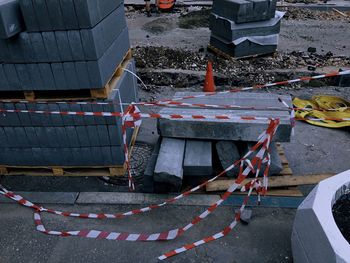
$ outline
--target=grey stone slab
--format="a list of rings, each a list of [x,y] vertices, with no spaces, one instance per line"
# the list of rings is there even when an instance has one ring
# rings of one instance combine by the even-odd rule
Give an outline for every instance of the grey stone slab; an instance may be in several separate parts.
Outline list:
[[[21,87],[17,72],[14,64],[3,64],[3,68],[6,75],[6,77],[10,87],[8,87],[12,90],[22,90]]]
[[[96,125],[97,131],[97,135],[99,139],[99,141],[101,146],[109,146],[111,143],[109,137],[108,126],[106,125]]]
[[[76,61],[82,61],[87,59],[84,55],[83,44],[81,38],[80,31],[76,30],[71,30],[67,31],[67,34],[70,46],[72,52],[73,60]]]
[[[36,114],[39,119],[41,120],[41,124],[38,126],[44,126],[42,127],[48,126],[52,126],[51,117],[50,119],[51,115],[49,114]],[[43,111],[48,111],[48,105],[44,103],[36,103],[35,106],[36,110]]]
[[[23,44],[22,40],[21,35],[26,35],[26,33],[24,32],[10,39],[5,40],[7,44],[8,51],[9,53],[8,60],[4,60],[4,62],[12,63],[16,63],[21,62],[24,60],[24,56],[23,47],[22,49]]]
[[[55,36],[57,43],[58,48],[61,61],[73,61],[73,57],[72,52],[70,47],[68,38],[67,31],[55,31]]]
[[[26,29],[29,31],[39,31],[39,25],[36,17],[32,0],[19,0],[20,7],[24,20]]]
[[[101,150],[101,155],[103,160],[103,164],[106,165],[111,165],[113,163],[112,158],[111,150],[110,147],[101,147],[100,152]]]
[[[31,126],[31,121],[30,117],[28,113],[24,113],[20,112],[18,113],[18,117],[20,121],[20,125],[23,126]],[[27,110],[27,107],[25,103],[16,103],[15,105],[15,109],[20,110]]]
[[[29,36],[31,43],[32,48],[34,53],[35,60],[37,60],[34,62],[47,62],[48,60],[48,58],[44,43],[43,38],[41,33],[40,33],[32,32],[34,33],[30,33]]]
[[[183,172],[183,163],[185,150],[185,146],[186,142],[185,140],[169,138],[163,138],[160,149],[156,165],[154,172],[154,180],[158,182],[168,183],[172,185],[176,188],[180,188],[182,184]]]
[[[117,39],[115,40],[111,46],[98,61],[91,61],[87,62],[88,70],[90,76],[90,80],[91,88],[102,88],[107,82],[111,76],[117,66],[122,60],[124,56],[130,47],[130,43],[128,33],[128,29],[124,27],[124,29]]]
[[[216,150],[223,169],[225,169],[241,158],[240,153],[236,144],[232,141],[220,141],[216,143]],[[236,166],[236,167],[226,173],[228,177],[234,177],[238,175],[239,173],[239,166]]]
[[[84,119],[84,117],[80,115],[73,115],[73,117],[75,125],[79,125],[83,126],[85,124]],[[80,112],[82,111],[81,106],[80,104],[68,104],[70,112],[71,111],[76,112]]]
[[[106,124],[105,118],[102,116],[95,116],[95,123],[98,125],[102,125]],[[92,104],[93,112],[102,112],[103,110],[103,106],[98,104]]]
[[[13,127],[13,132],[14,130],[13,137],[14,135],[13,141],[17,141],[16,142],[18,146],[16,147],[22,148],[26,148],[30,147],[27,136],[23,127]]]
[[[67,126],[65,127],[64,127],[66,132],[68,141],[69,147],[80,147],[80,143],[77,131],[76,132],[76,127],[72,126]]]
[[[86,126],[76,126],[75,128],[78,136],[80,147],[86,147],[91,146],[90,141],[89,135]]]
[[[9,1],[4,1],[0,2],[0,38],[5,39],[12,37],[20,32],[24,29],[23,20],[18,2],[17,0],[7,0]]]
[[[211,14],[210,19],[210,29],[213,33],[215,35],[231,41],[235,40],[239,38],[251,36],[265,36],[274,34],[278,34],[280,31],[280,24],[279,18],[275,18],[276,24],[269,26],[260,26],[265,23],[257,22],[249,23],[250,27],[244,26],[246,27],[237,27],[234,22],[224,18]]]
[[[112,146],[114,147],[110,147],[112,161],[111,165],[123,165],[125,160],[124,155],[124,151],[122,146]],[[106,148],[101,148],[104,149]],[[106,150],[107,152],[107,149]]]
[[[273,140],[282,142],[286,141],[290,141],[291,131],[290,116],[288,112],[284,111],[258,111],[222,110],[200,109],[190,109],[172,108],[170,109],[162,109],[159,114],[197,115],[203,115],[211,118],[203,119],[167,119],[163,118],[158,120],[158,129],[161,136],[168,137],[210,140],[233,140],[256,141],[258,137],[268,126],[268,119],[252,120],[241,119],[242,116],[254,116],[264,118],[280,118],[280,125],[273,139]],[[213,116],[218,116],[227,115],[235,119],[225,120],[212,118]]]
[[[0,126],[0,147],[7,148],[9,147],[9,143],[5,132],[4,128]]]
[[[0,90],[2,91],[11,89],[10,88],[10,86],[7,80],[6,74],[5,73],[4,68],[2,64],[0,64]]]
[[[88,134],[89,142],[89,146],[94,146],[96,147],[101,146],[100,143],[97,128],[96,126],[85,126]]]
[[[237,23],[243,23],[259,21],[267,20],[273,18],[276,7],[276,0],[221,0],[213,2],[212,12],[220,16],[231,20]]]
[[[46,0],[47,7],[49,14],[52,27],[51,30],[65,30],[65,28],[63,16],[60,3],[60,0]]]
[[[201,176],[212,175],[213,171],[212,162],[212,141],[208,141],[186,140],[185,158],[184,156],[183,171],[185,176],[188,175]]]
[[[55,33],[52,31],[48,31],[50,32],[43,32],[41,33],[48,57],[47,55],[48,62],[53,62],[60,61],[60,57],[59,50],[56,40]]]
[[[47,63],[40,63],[36,65],[38,66],[41,78],[43,81],[43,88],[49,90],[57,89],[56,88],[56,86],[54,77],[52,72],[51,65]]]
[[[51,22],[47,6],[45,0],[34,0],[33,3],[33,5],[36,17],[37,23],[38,21],[40,31],[50,31],[52,28]]]
[[[111,146],[112,145],[122,145],[123,143],[122,137],[121,126],[113,125],[108,125],[109,138]]]
[[[85,61],[81,61],[79,62],[75,62],[75,69],[77,74],[78,82],[82,87],[88,87],[92,86],[90,84],[89,75],[86,62]]]
[[[53,126],[63,126],[63,122],[62,115],[58,114],[50,114],[50,119]],[[48,103],[48,110],[51,111],[60,111],[59,105],[56,103]]]
[[[75,29],[79,28],[78,21],[75,8],[73,1],[69,0],[60,0],[60,1],[62,12],[63,17],[66,29]]]
[[[0,62],[2,62],[9,61],[10,57],[10,54],[9,49],[7,43],[9,41],[1,39],[0,40]]]
[[[61,115],[64,127],[65,126],[74,126],[74,120],[72,115]],[[60,111],[65,112],[70,111],[69,105],[67,104],[61,103],[63,104],[58,104],[58,106],[60,110]]]
[[[40,147],[40,142],[35,129],[37,128],[33,127],[24,127],[24,129],[26,133],[28,139],[28,143],[29,143],[31,148],[35,147],[36,148]]]
[[[22,90],[33,90],[33,86],[31,81],[31,77],[30,76],[29,71],[27,71],[26,66],[25,64],[15,64],[15,66],[19,79]]]
[[[55,127],[56,137],[57,135],[57,141],[59,145],[56,147],[61,147],[66,148],[70,147],[70,143],[68,139],[68,135],[67,135],[65,127]]]
[[[94,116],[83,116],[82,118],[83,120],[85,125],[96,125]],[[92,105],[88,103],[89,104],[83,104],[79,105],[81,106],[81,110],[84,112],[93,112]]]
[[[234,45],[233,43],[229,41],[219,37],[212,34],[210,38],[210,45],[211,45],[217,48],[227,54],[234,57],[244,57],[256,55],[260,55],[273,53],[277,50],[277,45],[263,45],[257,44],[248,40],[246,40],[238,45]]]
[[[15,132],[14,127],[4,127],[4,131],[6,135],[9,146],[9,148],[14,148],[19,147],[19,144],[17,140],[15,140]]]
[[[9,113],[9,112],[5,114],[6,121],[6,125],[11,126],[20,126],[21,124],[21,122],[18,116],[18,113]],[[15,106],[14,103],[4,103],[4,109],[9,110],[15,110]]]
[[[161,143],[161,137],[159,137],[157,142],[154,147],[152,154],[149,159],[145,170],[143,179],[142,192],[149,193],[153,193],[154,191],[154,180],[153,175],[154,177],[154,172],[156,164],[158,157],[159,152]]]
[[[32,63],[30,64],[26,64],[26,69],[31,79],[32,86],[31,89],[34,90],[41,90],[45,89],[45,86],[44,81],[41,75],[39,65],[37,64]]]
[[[26,192],[19,191],[17,194],[24,197],[28,200],[31,200],[31,202],[43,204],[71,204],[71,205],[75,204],[75,200],[78,198],[79,194],[78,192]],[[0,198],[0,203],[13,203],[13,201],[9,199],[2,196]]]
[[[67,83],[68,90],[69,89],[77,89],[79,88],[79,84],[76,71],[75,68],[74,62],[64,62],[63,65],[64,72]]]
[[[63,63],[52,63],[51,66],[52,72],[54,77],[56,90],[66,90],[70,87],[68,87],[63,66]]]

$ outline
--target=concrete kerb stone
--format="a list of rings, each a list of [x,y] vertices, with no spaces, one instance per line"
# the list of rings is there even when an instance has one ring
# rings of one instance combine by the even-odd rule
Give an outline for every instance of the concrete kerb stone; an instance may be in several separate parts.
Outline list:
[[[46,204],[69,204],[74,205],[80,193],[76,192],[23,192],[19,191],[21,192],[16,192],[16,194],[20,195],[35,203]],[[14,201],[7,198],[1,195],[0,196],[0,203],[15,203]]]

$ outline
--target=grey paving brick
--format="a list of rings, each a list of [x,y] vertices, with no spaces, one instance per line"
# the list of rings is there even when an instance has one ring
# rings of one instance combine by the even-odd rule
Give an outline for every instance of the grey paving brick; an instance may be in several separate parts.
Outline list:
[[[28,71],[26,69],[26,65],[24,64],[15,64],[15,66],[19,79],[22,90],[33,90],[33,88],[30,75]]]
[[[23,57],[24,61],[20,61],[18,62],[32,61],[36,58],[35,55],[32,45],[30,35],[26,32],[21,32],[18,36],[18,40],[16,40],[20,43],[21,49],[23,53]],[[14,38],[14,40],[13,43],[15,40]]]
[[[106,125],[97,125],[96,128],[97,128],[97,132],[99,139],[100,145],[103,146],[109,146],[111,143],[109,137],[108,126]]]
[[[111,146],[112,145],[122,145],[123,143],[122,136],[121,127],[116,125],[108,125],[109,138]]]
[[[112,162],[111,165],[123,165],[125,160],[124,155],[123,147],[121,146],[112,146],[114,147],[110,147],[111,154],[112,158]]]
[[[36,17],[32,0],[19,0],[20,8],[23,15],[24,20],[26,28],[29,31],[39,31],[39,25]]]
[[[52,31],[48,31],[50,32],[41,32],[45,48],[48,56],[47,57],[48,61],[46,62],[55,62],[60,61],[60,56],[58,46],[56,40],[55,33]]]
[[[34,90],[41,90],[45,89],[45,86],[44,81],[41,76],[40,69],[38,64],[30,63],[32,64],[26,64],[26,69],[31,79],[32,86],[31,89]]]
[[[258,55],[274,53],[277,49],[277,45],[260,45],[255,43],[248,40],[247,40],[243,42],[238,45],[234,45],[233,43],[229,41],[219,37],[212,34],[210,38],[210,45],[211,45],[217,48],[227,54],[234,57],[245,57],[254,55]]]
[[[24,60],[24,54],[22,46],[23,46],[22,40],[20,36],[23,34],[23,35],[27,34],[25,32],[23,33],[10,39],[4,40],[6,41],[9,54],[9,56],[8,60],[4,60],[4,62],[12,63],[16,63],[21,62]]]
[[[44,43],[43,38],[41,33],[32,32],[34,33],[30,33],[29,36],[31,43],[32,48],[34,53],[34,55],[36,62],[47,62],[48,60],[48,58]]]
[[[105,118],[102,116],[95,116],[95,123],[99,125],[103,125],[106,124]],[[103,106],[101,105],[96,104],[92,104],[93,112],[102,112],[103,110]]]
[[[82,117],[84,121],[85,126],[86,125],[95,125],[95,120],[94,116],[84,116]],[[84,112],[93,112],[92,105],[90,104],[81,104],[80,107],[81,105],[81,110]]]
[[[80,144],[77,132],[75,126],[67,126],[65,127],[64,127],[66,132],[69,145],[69,147],[80,147]]]
[[[10,89],[13,90],[22,90],[21,87],[20,83],[15,66],[14,64],[3,64],[3,68],[6,75],[7,80],[10,86]]]
[[[23,20],[18,2],[17,0],[10,0],[8,1],[1,1],[0,4],[0,38],[6,39],[12,37],[20,32],[24,29]]]
[[[84,119],[84,117],[82,116],[77,115],[73,115],[74,123],[75,125],[79,125],[83,126],[85,124]],[[70,104],[68,105],[70,110],[71,111],[76,112],[80,112],[82,111],[81,106],[80,104]]]
[[[163,138],[160,148],[160,150],[157,161],[154,173],[154,181],[159,182],[167,183],[172,185],[176,188],[180,188],[182,184],[183,172],[183,163],[185,150],[185,146],[186,142],[185,140],[169,138]]]
[[[236,161],[240,159],[241,157],[237,144],[233,141],[218,141],[216,144],[216,150],[223,169],[226,169]],[[226,173],[228,177],[234,177],[238,175],[239,173],[239,166],[237,166],[232,169]]]
[[[80,146],[81,147],[89,147],[90,145],[90,139],[88,134],[87,127],[85,126],[76,126],[75,128],[77,133]]]
[[[100,146],[100,143],[98,135],[97,127],[95,126],[85,126],[88,134],[89,142],[89,146],[93,146],[97,147]]]
[[[75,68],[74,62],[64,62],[63,65],[64,72],[66,81],[67,81],[67,88],[70,89],[77,89],[79,88],[79,84],[76,71]]]
[[[187,140],[186,143],[185,155],[184,159],[183,168],[184,175],[190,175],[199,176],[208,175],[212,175],[213,171],[212,162],[212,141],[207,141]]]
[[[154,172],[160,148],[161,141],[161,137],[159,137],[157,142],[154,147],[152,154],[149,160],[144,173],[142,188],[142,192],[149,193],[153,193],[154,191],[154,180],[153,175],[154,177]]]
[[[116,117],[110,116],[105,116],[105,120],[106,124],[113,125],[116,123]],[[104,112],[111,112],[115,111],[113,109],[113,105],[105,104],[107,105],[103,105],[103,107],[102,107]]]
[[[63,123],[62,116],[58,114],[50,114],[50,119],[53,126],[63,126]],[[48,103],[48,110],[51,111],[60,111],[59,105],[56,103]]]
[[[11,126],[20,126],[21,124],[20,120],[18,116],[18,113],[6,113],[6,117],[5,115],[6,121],[6,125]],[[4,109],[9,110],[14,110],[15,108],[15,107],[14,103],[4,103]]]
[[[233,22],[227,19],[218,16],[211,13],[210,20],[210,29],[213,33],[215,35],[231,41],[235,40],[242,37],[255,36],[265,36],[274,34],[278,34],[280,31],[280,22],[279,17],[275,17],[274,20],[275,24],[271,26],[266,26],[267,23],[263,22],[255,22],[247,24],[243,24],[240,26],[238,26]]]
[[[46,0],[46,2],[49,14],[52,27],[51,30],[65,30],[65,28],[63,16],[60,3],[60,0]]]
[[[8,142],[9,148],[13,148],[18,147],[18,142],[19,141],[15,140],[15,136],[14,127],[4,127],[4,132],[6,136]]]
[[[18,115],[18,117],[20,121],[20,125],[23,126],[31,126],[31,121],[30,117],[28,113],[23,113],[19,112]],[[15,109],[20,110],[27,110],[27,108],[26,103],[17,103],[13,105],[15,105]]]
[[[9,61],[10,57],[10,54],[7,44],[8,41],[6,40],[0,39],[0,62],[1,62]]]
[[[0,90],[2,91],[11,89],[10,88],[9,83],[8,84],[7,78],[5,73],[4,68],[2,64],[0,64]]]
[[[68,32],[67,30],[67,34],[70,46],[72,52],[73,60],[76,61],[82,61],[86,59],[84,55],[84,53],[81,39],[80,32],[81,31],[75,30],[69,30]]]
[[[40,63],[36,65],[38,66],[41,78],[43,81],[44,88],[48,90],[56,89],[55,80],[52,72],[51,65],[47,63]]]
[[[7,148],[9,147],[9,143],[5,132],[4,128],[0,126],[0,147],[3,148]]]
[[[30,147],[40,147],[40,142],[35,129],[37,129],[34,127],[24,127],[24,129],[27,135],[28,141],[30,145]]]
[[[56,133],[57,139],[57,141],[59,145],[56,147],[62,147],[66,148],[70,147],[70,146],[67,133],[66,132],[65,127],[54,127]]]
[[[84,61],[80,61],[82,62],[74,62],[77,75],[79,85],[81,85],[81,87],[88,87],[92,86],[90,84],[88,71],[86,62]]]
[[[45,127],[46,126],[52,126],[51,117],[51,115],[49,114],[36,114],[41,121],[41,126]],[[48,111],[48,105],[44,103],[37,103],[35,104],[34,104],[36,109],[40,111]]]
[[[24,128],[22,127],[14,127],[14,141],[18,141],[17,142],[20,148],[26,148],[30,147],[30,145],[29,141],[27,137],[27,135]]]
[[[111,165],[113,163],[112,158],[111,151],[110,147],[101,147],[101,149],[100,150],[103,161],[103,165]]]
[[[52,63],[51,66],[52,72],[54,77],[56,90],[66,90],[70,87],[68,87],[66,79],[65,74],[63,67],[63,63]]]
[[[33,0],[33,5],[36,17],[37,23],[38,21],[40,31],[50,31],[52,28],[51,22],[47,6],[45,0]]]
[[[35,131],[38,139],[39,139],[39,143],[41,148],[48,147],[50,147],[49,144],[51,140],[51,138],[49,138],[46,127],[35,127]]]
[[[74,126],[74,120],[72,115],[61,115],[64,127],[65,126]],[[69,106],[68,104],[58,104],[58,108],[59,106],[60,111],[65,112],[70,111]]]
[[[46,130],[47,135],[49,139],[49,141],[47,145],[47,147],[51,147],[53,148],[58,147],[62,147],[61,142],[60,143],[59,138],[57,132],[57,128],[55,127],[44,127]]]
[[[56,39],[59,52],[61,61],[73,61],[73,58],[69,43],[68,37],[67,35],[67,31],[56,31],[55,34]]]
[[[75,29],[79,28],[78,21],[75,8],[73,1],[69,0],[60,0],[60,1],[62,12],[63,17],[66,29]]]

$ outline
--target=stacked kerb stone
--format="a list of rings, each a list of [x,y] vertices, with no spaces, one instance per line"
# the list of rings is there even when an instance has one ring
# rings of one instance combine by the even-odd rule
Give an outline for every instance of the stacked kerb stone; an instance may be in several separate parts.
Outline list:
[[[137,79],[129,72],[135,72],[135,64],[130,53],[130,44],[122,0],[13,0],[0,2],[0,98],[9,100],[0,102],[0,109],[87,112],[123,112],[129,103],[137,101]],[[123,166],[124,158],[120,118],[111,117],[60,115],[15,112],[0,114],[0,166]],[[72,95],[85,98],[85,91],[100,91],[104,98],[97,101],[90,97],[85,100],[86,104],[75,103],[70,99]],[[20,96],[28,92],[34,92],[35,96],[49,96],[50,102],[19,102],[12,99],[24,99]],[[129,142],[133,131],[128,131]],[[103,106],[95,102],[104,102]]]
[[[242,57],[272,53],[276,51],[278,42],[278,38],[280,30],[280,22],[284,13],[276,11],[276,0],[214,0],[212,11],[210,18],[210,29],[211,31],[210,46],[215,48],[233,57]]]

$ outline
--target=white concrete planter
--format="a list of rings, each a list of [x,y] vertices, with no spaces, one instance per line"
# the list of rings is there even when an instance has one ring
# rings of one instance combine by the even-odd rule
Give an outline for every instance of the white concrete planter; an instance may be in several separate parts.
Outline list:
[[[320,182],[306,198],[297,210],[296,217],[294,223],[292,237],[292,243],[293,259],[295,263],[313,262],[318,263],[326,263],[339,262],[350,263],[350,245],[338,228],[335,222],[332,212],[332,207],[339,197],[350,191],[350,170],[349,170]]]

